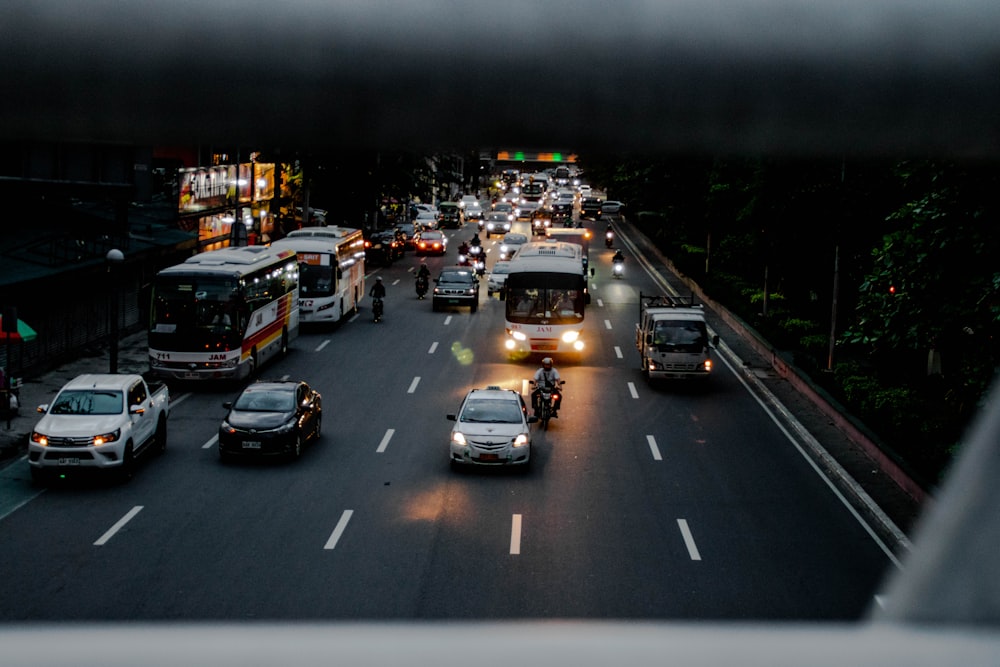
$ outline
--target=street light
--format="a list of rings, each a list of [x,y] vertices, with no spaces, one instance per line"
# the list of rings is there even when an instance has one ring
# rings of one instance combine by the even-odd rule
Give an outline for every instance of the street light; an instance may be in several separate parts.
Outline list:
[[[107,252],[106,256],[107,268],[111,298],[110,317],[111,321],[110,334],[110,373],[117,373],[118,359],[118,344],[119,326],[118,319],[120,287],[117,283],[118,275],[117,268],[124,262],[124,255],[121,250],[114,248]]]

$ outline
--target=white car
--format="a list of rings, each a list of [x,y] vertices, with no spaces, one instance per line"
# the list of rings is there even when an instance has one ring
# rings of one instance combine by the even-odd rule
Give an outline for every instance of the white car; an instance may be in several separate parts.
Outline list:
[[[456,469],[463,466],[529,466],[531,451],[531,438],[530,425],[538,420],[534,415],[529,415],[525,402],[518,392],[496,386],[489,386],[484,389],[473,389],[465,398],[457,414],[448,414],[447,419],[457,422],[451,432],[449,450],[451,466]]]
[[[492,269],[488,276],[487,283],[487,293],[489,297],[496,293],[501,293],[505,287],[506,281],[510,268],[510,262],[506,260],[502,261],[497,260],[494,264]]]
[[[591,186],[586,184],[582,184],[578,186],[578,189],[581,197],[590,197],[592,193]]]
[[[520,233],[508,233],[503,238],[499,251],[499,260],[510,260],[519,247],[529,241],[527,235]]]
[[[462,209],[467,220],[483,218],[483,210],[479,201],[474,195],[466,195],[459,201],[459,205]]]
[[[493,211],[485,215],[485,230],[488,238],[494,234],[503,235],[510,231],[513,214]]]
[[[414,220],[414,224],[421,228],[428,229],[436,229],[438,222],[438,216],[429,211],[421,209],[417,211],[417,215]]]

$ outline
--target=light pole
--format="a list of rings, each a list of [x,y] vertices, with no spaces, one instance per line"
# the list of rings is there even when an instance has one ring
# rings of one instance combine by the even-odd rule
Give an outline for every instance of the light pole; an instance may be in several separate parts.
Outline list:
[[[119,334],[119,325],[118,318],[120,287],[117,283],[119,276],[118,267],[124,262],[124,255],[121,250],[114,248],[107,252],[106,256],[107,268],[111,298],[110,317],[110,365],[109,372],[113,374],[117,373],[118,362]]]

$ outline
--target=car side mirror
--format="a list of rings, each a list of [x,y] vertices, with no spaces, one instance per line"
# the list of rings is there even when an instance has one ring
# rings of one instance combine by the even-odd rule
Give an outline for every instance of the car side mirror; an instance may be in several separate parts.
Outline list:
[[[718,347],[719,341],[720,340],[719,335],[716,334],[712,336],[711,342],[713,347]]]
[[[456,414],[447,414],[445,418],[451,421],[457,421],[457,419]]]
[[[227,401],[222,404],[222,405],[225,409],[230,410],[232,407],[233,403],[231,401]]]
[[[646,346],[647,345],[652,345],[653,339],[653,338],[652,334],[646,334],[645,339]]]

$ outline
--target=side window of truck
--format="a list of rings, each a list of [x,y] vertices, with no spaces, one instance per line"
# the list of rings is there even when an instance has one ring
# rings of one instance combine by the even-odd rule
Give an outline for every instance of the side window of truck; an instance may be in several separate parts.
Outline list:
[[[146,393],[144,385],[142,382],[138,382],[129,389],[128,400],[130,406],[137,405],[142,405],[146,399]]]

